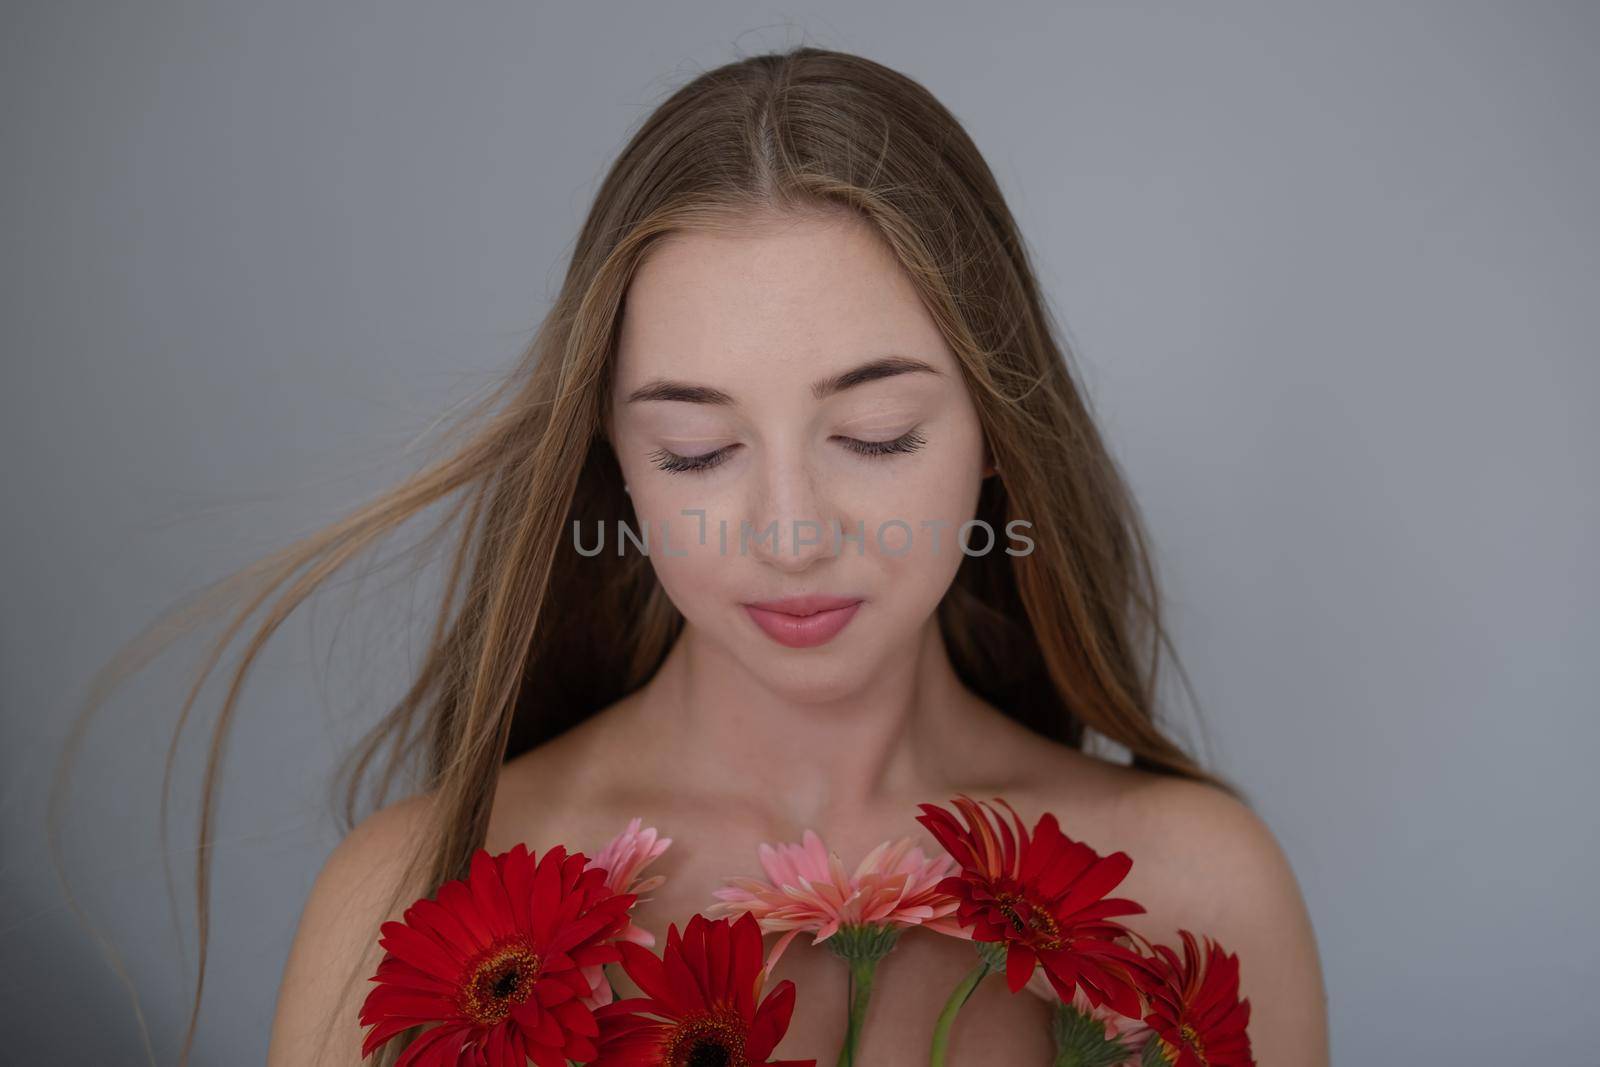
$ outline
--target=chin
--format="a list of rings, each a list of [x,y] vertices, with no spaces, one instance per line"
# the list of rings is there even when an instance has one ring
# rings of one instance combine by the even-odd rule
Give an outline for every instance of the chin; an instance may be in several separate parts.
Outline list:
[[[785,648],[759,633],[739,641],[735,655],[749,673],[759,680],[779,698],[798,703],[825,703],[848,697],[866,688],[881,671],[882,644],[875,640],[862,640],[859,634],[841,634],[826,645],[804,649]]]
[[[874,672],[869,669],[857,669],[853,666],[809,666],[801,664],[765,664],[751,665],[759,678],[780,699],[799,704],[826,704],[849,697],[860,691],[869,684]]]

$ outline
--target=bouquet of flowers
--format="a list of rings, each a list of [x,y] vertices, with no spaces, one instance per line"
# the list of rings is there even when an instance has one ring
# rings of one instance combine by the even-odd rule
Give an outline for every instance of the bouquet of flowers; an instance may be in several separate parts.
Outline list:
[[[494,857],[479,849],[465,879],[449,881],[381,928],[382,959],[360,1013],[365,1057],[408,1029],[427,1027],[406,1047],[396,1067],[703,1067],[816,1067],[816,1060],[769,1060],[786,1031],[796,1002],[793,981],[767,982],[782,951],[802,931],[831,947],[848,968],[847,1029],[837,1064],[854,1065],[878,964],[912,926],[972,943],[977,960],[950,995],[928,1041],[930,1067],[943,1066],[956,1016],[987,973],[1003,972],[1009,992],[1042,996],[1051,1005],[1056,1067],[1254,1067],[1247,1029],[1251,1005],[1239,997],[1239,960],[1214,941],[1180,930],[1181,946],[1154,944],[1116,920],[1145,910],[1133,900],[1108,897],[1132,867],[1126,853],[1101,854],[1062,833],[1054,814],[1045,813],[1030,832],[1005,799],[982,802],[957,794],[950,809],[924,803],[917,817],[945,851],[930,859],[907,838],[880,844],[851,871],[808,829],[799,843],[759,847],[765,879],[730,878],[681,930],[673,922],[658,956],[653,935],[632,923],[631,908],[664,879],[640,875],[672,843],[636,818],[592,859],[556,844],[539,857],[521,845]],[[644,995],[617,1000],[604,969],[619,965]],[[762,933],[783,933],[766,956]]]

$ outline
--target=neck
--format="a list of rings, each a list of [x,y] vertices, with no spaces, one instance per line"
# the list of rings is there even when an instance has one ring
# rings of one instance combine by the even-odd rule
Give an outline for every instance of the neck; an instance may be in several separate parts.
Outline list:
[[[969,764],[982,706],[956,677],[934,618],[906,646],[890,653],[865,685],[836,693],[787,694],[755,675],[692,627],[687,627],[641,695],[632,736],[658,766],[671,767],[671,778],[693,789],[729,795],[748,807],[753,798],[777,819],[814,827],[845,824],[859,812],[914,796],[940,799],[960,767]]]

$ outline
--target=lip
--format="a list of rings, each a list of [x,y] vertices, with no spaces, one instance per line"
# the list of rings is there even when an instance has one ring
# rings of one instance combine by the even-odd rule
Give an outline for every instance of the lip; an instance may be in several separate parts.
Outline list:
[[[744,608],[759,628],[775,641],[787,647],[812,647],[823,644],[835,637],[851,620],[862,602],[862,598],[819,595],[809,595],[743,604]]]

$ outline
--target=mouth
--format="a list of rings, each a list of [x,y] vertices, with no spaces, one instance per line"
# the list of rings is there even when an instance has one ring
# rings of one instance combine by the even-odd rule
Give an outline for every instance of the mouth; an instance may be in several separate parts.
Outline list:
[[[814,595],[743,604],[744,608],[755,624],[774,641],[787,647],[813,647],[830,641],[850,622],[862,602],[862,598]]]

